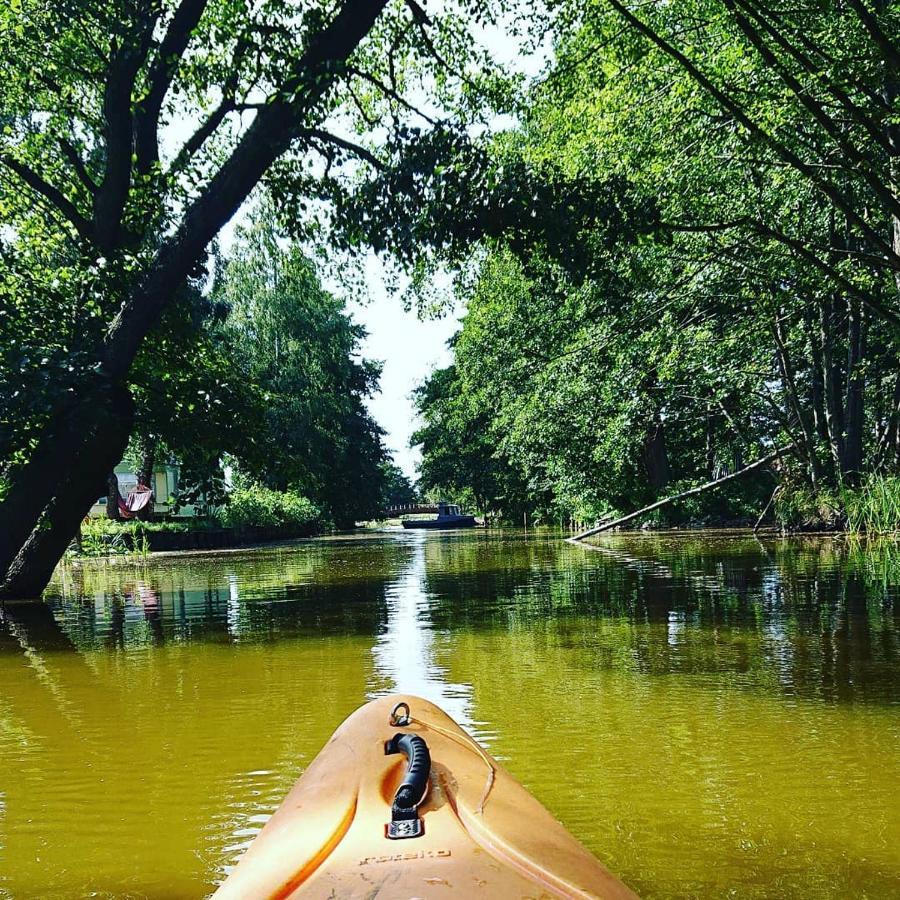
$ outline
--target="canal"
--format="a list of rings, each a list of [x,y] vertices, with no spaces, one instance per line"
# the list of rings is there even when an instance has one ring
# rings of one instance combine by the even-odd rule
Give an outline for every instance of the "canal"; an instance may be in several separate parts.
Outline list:
[[[614,535],[589,550],[567,544],[553,533],[480,530],[454,533],[370,533],[245,552],[70,563],[59,571],[44,606],[9,606],[0,616],[0,897],[203,897],[212,890],[344,716],[369,698],[397,689],[434,699],[484,743],[607,866],[645,897],[900,896],[900,544],[852,544],[840,538],[758,540],[744,535]]]

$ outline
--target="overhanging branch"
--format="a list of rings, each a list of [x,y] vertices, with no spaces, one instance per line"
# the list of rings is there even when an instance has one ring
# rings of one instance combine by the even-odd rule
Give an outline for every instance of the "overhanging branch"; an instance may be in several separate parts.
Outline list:
[[[61,151],[72,167],[75,173],[83,185],[92,195],[96,193],[97,186],[87,171],[85,164],[76,148],[67,140],[63,138],[59,141]]]
[[[297,138],[305,138],[325,142],[351,152],[367,162],[380,171],[385,171],[387,166],[370,151],[359,145],[331,133],[318,129],[303,129],[297,133]]]
[[[433,126],[438,125],[437,120],[427,114],[408,101],[397,92],[389,86],[384,84],[372,74],[354,67],[348,67],[348,73],[367,81],[387,96],[394,100],[409,111],[418,116]]]
[[[0,162],[13,172],[29,187],[48,201],[65,219],[69,221],[83,239],[90,240],[92,235],[91,225],[70,200],[64,196],[60,190],[48,182],[30,168],[11,157],[5,154],[0,156]]]
[[[159,118],[165,97],[189,41],[206,7],[208,0],[182,0],[172,19],[159,48],[156,59],[149,76],[149,88],[139,107],[135,122],[135,148],[138,172],[147,173],[158,160],[158,142]]]
[[[618,0],[607,0],[612,7],[641,34],[676,62],[751,134],[767,145],[788,164],[805,177],[841,211],[855,225],[864,233],[870,244],[884,253],[887,265],[900,270],[900,256],[880,234],[856,211],[851,203],[831,184],[820,177],[813,167],[804,162],[798,155],[753,120],[743,108],[712,82],[691,60],[632,12]]]

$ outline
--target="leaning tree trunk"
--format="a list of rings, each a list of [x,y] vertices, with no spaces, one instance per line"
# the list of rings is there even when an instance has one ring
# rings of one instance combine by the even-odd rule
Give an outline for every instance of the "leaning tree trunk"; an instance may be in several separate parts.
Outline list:
[[[795,448],[794,443],[777,449],[740,470],[662,499],[617,519],[609,520],[583,531],[568,539],[569,543],[576,543],[588,537],[616,528],[652,511],[665,507],[678,501],[728,483],[762,467]]]
[[[10,564],[36,526],[46,506],[67,480],[72,456],[86,439],[91,429],[88,424],[102,405],[108,401],[109,384],[100,383],[84,391],[79,399],[59,409],[39,436],[36,449],[26,464],[14,472],[7,495],[0,504],[0,584],[4,578]],[[102,496],[102,482],[97,487],[97,496]]]
[[[134,405],[129,390],[122,386],[111,386],[105,403],[98,402],[83,423],[84,427],[79,444],[66,470],[66,476],[45,510],[38,526],[32,532],[10,565],[0,592],[0,597],[26,599],[39,597],[49,582],[55,567],[102,487],[108,473],[124,453],[133,423]]]
[[[292,88],[262,107],[242,136],[233,152],[209,181],[204,191],[188,208],[178,228],[168,236],[136,286],[124,300],[99,349],[97,363],[105,378],[117,383],[126,380],[135,357],[146,335],[157,323],[171,297],[200,260],[206,247],[226,222],[230,220],[273,163],[291,146],[299,129],[333,85],[345,62],[372,28],[386,4],[385,0],[354,0],[346,3],[328,24],[312,38],[287,79]],[[0,579],[6,572],[7,592],[40,593],[53,569],[46,566],[54,547],[61,555],[91,503],[100,492],[108,470],[119,460],[126,444],[112,419],[100,430],[82,428],[82,423],[92,415],[84,400],[78,400],[41,435],[31,460],[20,472],[0,508]],[[70,476],[79,469],[81,476],[90,473],[90,486]],[[72,523],[68,534],[63,536],[62,522]],[[115,402],[107,410],[123,409],[123,404]],[[72,456],[81,461],[69,471]],[[96,462],[103,460],[103,468],[96,474]],[[28,566],[34,564],[34,575],[27,575]],[[94,455],[80,451],[92,446]],[[107,427],[114,438],[104,439]]]

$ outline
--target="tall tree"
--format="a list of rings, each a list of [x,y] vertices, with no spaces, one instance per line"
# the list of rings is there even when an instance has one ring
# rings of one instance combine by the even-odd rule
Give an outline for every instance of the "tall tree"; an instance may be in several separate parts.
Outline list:
[[[342,528],[375,515],[380,507],[383,480],[381,431],[366,409],[365,400],[377,389],[380,366],[358,357],[365,331],[346,314],[343,302],[323,289],[312,263],[296,245],[281,241],[264,206],[249,227],[239,230],[237,242],[211,295],[229,309],[224,336],[234,367],[261,395],[262,414],[258,436],[235,453],[245,469],[274,489],[295,490],[312,500]]]
[[[380,166],[377,154],[355,139],[354,127],[388,142],[414,113],[409,96],[429,91],[440,115],[467,119],[484,76],[470,73],[470,62],[487,65],[488,59],[475,57],[460,7],[429,16],[415,0],[388,5],[384,0],[344,0],[338,3],[230,2],[223,0],[117,0],[103,5],[76,0],[62,5],[31,0],[0,11],[0,162],[5,260],[25,253],[38,265],[25,269],[11,261],[4,283],[4,304],[29,316],[61,297],[64,335],[54,341],[58,360],[38,350],[39,365],[57,366],[44,393],[31,356],[14,351],[4,380],[23,374],[42,395],[28,407],[34,415],[24,440],[5,444],[5,486],[0,508],[0,573],[7,595],[36,597],[128,439],[135,410],[128,379],[140,349],[182,287],[202,263],[206,247],[277,160],[286,159],[293,186],[305,179],[307,196],[316,195],[324,171],[311,158],[324,157],[327,170],[351,156],[367,166]],[[477,9],[479,21],[493,21],[497,5]]]
[[[437,373],[421,394],[426,422],[443,410],[482,410],[487,460],[511,470],[529,487],[532,510],[591,518],[614,508],[627,509],[688,484],[712,480],[787,442],[795,446],[794,459],[780,462],[780,478],[812,492],[835,496],[869,472],[897,470],[897,293],[892,243],[891,152],[884,141],[895,113],[882,88],[889,47],[875,45],[879,28],[895,43],[897,22],[886,8],[867,15],[860,5],[756,8],[755,26],[748,25],[745,4],[710,1],[631,5],[599,0],[563,8],[554,63],[533,90],[520,128],[505,136],[496,157],[517,153],[534,171],[551,163],[567,182],[621,183],[656,225],[637,239],[611,246],[586,234],[580,244],[593,254],[554,253],[551,246],[502,241],[477,262],[477,276],[461,286],[468,310],[455,343],[454,376]],[[454,460],[452,436],[428,430],[423,470],[452,485],[476,467],[478,459]],[[730,489],[738,510],[771,486],[771,474]],[[816,63],[802,70],[802,91],[795,82],[804,64],[796,48]]]

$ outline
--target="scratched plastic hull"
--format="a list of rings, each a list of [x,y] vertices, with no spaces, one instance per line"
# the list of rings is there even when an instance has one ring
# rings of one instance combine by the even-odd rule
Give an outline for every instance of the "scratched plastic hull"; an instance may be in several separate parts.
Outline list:
[[[373,701],[349,716],[305,772],[215,895],[218,900],[229,898],[433,898],[474,897],[495,898],[583,897],[628,898],[636,896],[594,858],[507,772],[439,708],[420,698],[399,695]],[[424,737],[431,754],[430,789],[418,811],[425,828],[421,837],[390,841],[386,835],[394,794],[406,771],[405,756],[385,754],[385,742],[399,731]],[[411,723],[400,728],[390,725],[391,710],[402,700],[411,708]]]

